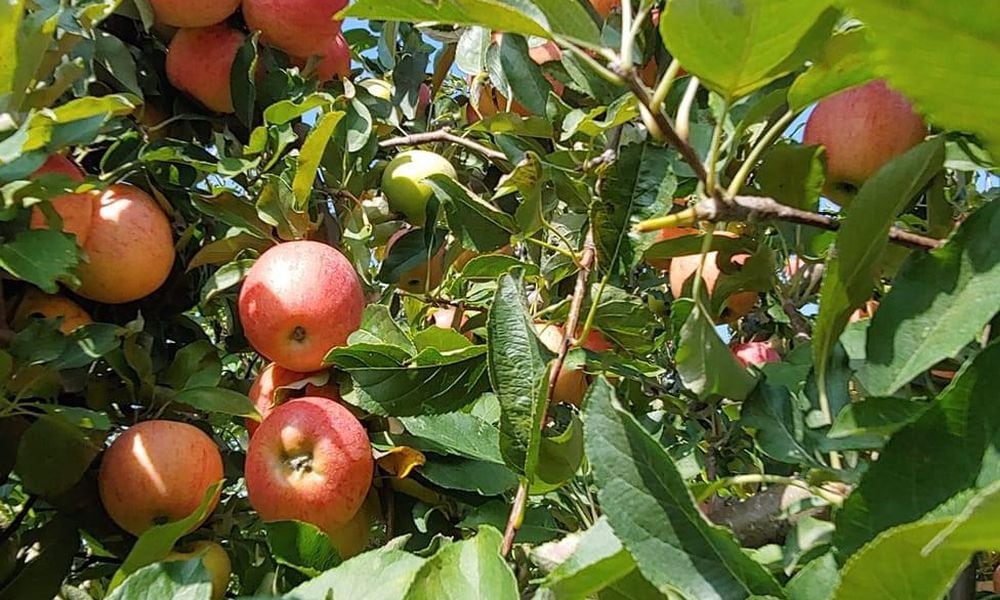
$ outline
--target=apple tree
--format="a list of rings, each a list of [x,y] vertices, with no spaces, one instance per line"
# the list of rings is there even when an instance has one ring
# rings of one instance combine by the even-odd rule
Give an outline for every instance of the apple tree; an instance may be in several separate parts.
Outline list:
[[[344,0],[5,0],[0,12],[0,599],[84,600],[148,598],[627,599],[937,600],[988,595],[1000,557],[1000,397],[1000,106],[1000,5],[991,0]]]

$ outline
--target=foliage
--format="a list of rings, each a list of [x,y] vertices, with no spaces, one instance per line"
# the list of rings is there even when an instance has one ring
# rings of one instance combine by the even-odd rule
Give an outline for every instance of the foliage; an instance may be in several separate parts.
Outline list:
[[[163,561],[172,549],[196,540],[218,540],[233,563],[227,598],[433,598],[940,599],[978,551],[998,550],[1000,333],[1000,190],[994,158],[1000,149],[998,5],[988,0],[944,4],[930,0],[633,0],[603,16],[596,0],[354,0],[340,15],[352,59],[351,77],[317,80],[318,60],[290,56],[249,34],[231,67],[232,114],[215,114],[169,83],[164,63],[173,29],[157,22],[153,0],[12,0],[0,8],[0,598],[211,598],[208,560]],[[323,370],[279,389],[277,398],[331,385],[367,429],[376,463],[367,546],[354,558],[320,528],[294,521],[264,522],[250,504],[243,474],[251,425],[267,415],[249,388],[267,362],[251,348],[239,316],[239,286],[258,257],[273,245],[306,238],[337,247],[359,274],[368,306],[346,345],[328,349]],[[150,419],[184,421],[209,434],[222,453],[225,477],[190,515],[134,536],[117,527],[101,504],[97,482],[104,450],[130,425]],[[178,258],[165,282],[147,298],[104,305],[79,295],[79,273],[94,257],[66,227],[59,199],[125,182],[147,191],[169,220]],[[907,96],[931,126],[927,140],[885,164],[843,209],[821,198],[827,152],[796,141],[812,104],[877,77]],[[381,193],[382,172],[391,158],[414,146],[439,153],[458,173],[427,178],[426,227],[412,228]],[[94,322],[78,326],[29,302],[40,291],[74,300]],[[693,254],[720,278],[670,286],[668,261]],[[730,348],[747,341],[770,343],[782,360],[744,368]],[[35,172],[54,154],[81,166],[84,179]],[[657,237],[655,224],[698,228],[689,235]],[[562,325],[566,339],[549,343],[541,324]],[[732,304],[749,293],[754,307],[739,313]],[[772,202],[741,209],[736,196]],[[419,290],[401,282],[424,268]],[[227,23],[250,34],[239,11]],[[538,50],[558,51],[558,60],[538,61]],[[577,402],[557,402],[573,388]]]

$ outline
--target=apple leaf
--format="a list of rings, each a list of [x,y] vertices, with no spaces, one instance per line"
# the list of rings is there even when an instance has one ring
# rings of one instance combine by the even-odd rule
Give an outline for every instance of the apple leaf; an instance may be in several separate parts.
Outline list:
[[[480,252],[489,252],[497,250],[509,244],[511,234],[517,230],[512,217],[479,197],[447,175],[435,174],[424,180],[429,185],[444,208],[452,231],[464,247]]]
[[[891,395],[915,377],[941,360],[955,355],[974,338],[1000,309],[1000,243],[1000,203],[988,203],[969,217],[943,248],[914,256],[895,278],[890,293],[883,298],[868,331],[865,371],[863,377],[866,388],[873,395]]]
[[[670,0],[660,20],[660,31],[667,48],[687,71],[699,77],[709,88],[730,99],[740,98],[798,68],[815,53],[816,47],[826,39],[838,16],[829,1],[795,0]]]
[[[780,587],[770,574],[743,551],[728,531],[709,523],[701,513],[684,479],[664,447],[640,426],[633,416],[621,407],[610,384],[602,376],[591,386],[584,403],[585,445],[599,493],[601,505],[615,534],[634,559],[640,571],[655,587],[664,592],[675,590],[690,598],[743,598],[754,595],[782,596]]]
[[[73,563],[75,554],[80,550],[80,537],[76,526],[67,518],[58,515],[41,527],[24,533],[21,540],[29,559],[12,578],[0,585],[0,597],[14,599],[53,598],[57,597],[64,577],[68,574]]]
[[[267,535],[267,543],[277,563],[290,567],[311,578],[338,565],[341,561],[338,553],[327,534],[311,524],[295,521],[277,521],[264,524]]]
[[[324,152],[336,126],[345,115],[344,111],[330,111],[322,114],[317,120],[302,146],[298,159],[292,186],[295,201],[292,207],[296,212],[302,212],[307,209],[318,170]]]
[[[797,78],[788,91],[788,101],[791,109],[799,111],[820,100],[839,91],[865,83],[875,77],[870,60],[872,49],[866,37],[866,29],[856,28],[843,33],[835,34],[828,39],[821,54],[806,71]]]
[[[830,591],[838,585],[840,577],[837,563],[833,553],[828,553],[806,564],[786,585],[785,592],[788,600],[829,600]]]
[[[376,414],[399,417],[452,412],[474,402],[478,396],[489,389],[484,346],[472,346],[458,351],[443,353],[428,347],[412,358],[404,351],[392,345],[361,343],[331,350],[325,361],[351,374],[351,387],[341,391],[345,400]]]
[[[357,556],[296,587],[284,596],[287,600],[323,600],[331,598],[345,598],[362,597],[366,600],[398,600],[404,597],[426,560],[403,551],[387,548],[380,548]]]
[[[786,387],[765,380],[753,392],[744,404],[741,413],[741,422],[743,426],[755,429],[754,437],[760,449],[774,460],[792,464],[801,464],[817,467],[821,466],[813,456],[816,439],[809,432],[805,424],[803,414],[796,405],[792,395]]]
[[[745,399],[753,389],[756,383],[756,378],[739,364],[701,307],[695,306],[684,323],[680,333],[680,344],[675,357],[677,370],[685,386],[701,398],[713,396],[722,396],[737,400]]]
[[[161,560],[170,553],[177,541],[205,519],[213,502],[223,485],[224,481],[220,481],[213,484],[207,489],[199,506],[189,515],[180,520],[154,526],[142,533],[121,565],[112,578],[108,588],[109,592],[121,586],[129,575],[148,565]]]
[[[497,530],[484,525],[473,538],[445,545],[422,565],[413,584],[403,600],[465,600],[477,598],[501,600],[515,600],[519,599],[515,577],[509,566],[499,552],[502,536]]]
[[[594,321],[601,334],[627,353],[642,354],[651,351],[654,345],[654,333],[656,326],[656,319],[644,301],[639,297],[614,286],[593,284],[582,305],[581,314],[586,316],[590,312],[593,298],[599,298]],[[568,317],[569,303],[564,303],[560,308],[552,313],[553,320],[564,320]]]
[[[80,253],[75,237],[58,231],[45,229],[24,231],[17,234],[13,241],[0,245],[0,266],[15,276],[36,285],[48,293],[55,293],[58,289],[57,281],[78,285],[74,272],[80,260]]]
[[[862,186],[857,196],[844,212],[844,220],[836,238],[835,249],[828,258],[820,292],[820,309],[813,337],[813,355],[820,381],[824,381],[828,360],[834,345],[846,326],[850,313],[872,297],[876,269],[888,243],[888,233],[896,217],[942,167],[944,156],[943,138],[938,137],[921,144],[887,164]]]
[[[973,488],[980,479],[990,481],[1000,464],[992,448],[995,437],[1000,434],[1000,406],[995,400],[995,390],[1000,388],[1000,343],[995,343],[985,349],[960,371],[949,387],[939,395],[921,416],[895,433],[880,452],[879,460],[872,463],[837,515],[835,541],[838,553],[843,557],[849,556],[881,532],[891,527],[916,520],[958,493]],[[916,490],[902,496],[898,490]]]
[[[18,63],[18,32],[24,13],[24,0],[0,3],[0,97],[14,91],[13,86]]]
[[[107,600],[129,600],[141,598],[170,598],[176,600],[209,600],[212,596],[212,579],[201,558],[197,557],[189,560],[162,562],[146,566],[133,573],[107,596]]]
[[[499,448],[499,432],[497,428],[476,416],[460,412],[439,415],[425,415],[401,418],[401,421],[411,435],[432,441],[447,453],[482,461],[504,464]]]
[[[988,143],[994,156],[1000,155],[1000,114],[996,100],[1000,95],[1000,77],[982,75],[982,65],[1000,64],[1000,39],[997,35],[996,23],[1000,22],[1000,4],[992,0],[965,0],[954,4],[931,0],[842,0],[852,13],[867,25],[873,50],[865,55],[866,60],[874,63],[876,72],[914,103],[918,110],[938,126],[979,134]],[[970,88],[968,81],[975,81],[976,85]],[[962,94],[954,94],[957,89],[965,90]]]
[[[15,468],[26,488],[34,493],[44,496],[54,496],[66,491],[79,481],[102,448],[103,435],[94,436],[85,433],[58,415],[41,416],[25,431],[20,440]]]
[[[231,390],[215,386],[191,387],[177,393],[171,398],[173,402],[190,406],[195,409],[211,413],[249,418],[259,420],[260,415],[248,397],[244,394]]]
[[[545,350],[536,335],[527,305],[524,288],[520,275],[504,274],[499,280],[487,322],[489,376],[501,407],[500,432],[501,453],[507,465],[524,475],[529,481],[533,478],[538,458],[548,381],[546,363],[551,354]]]
[[[379,280],[386,283],[397,283],[403,275],[412,270],[420,268],[434,260],[443,245],[446,238],[446,231],[442,229],[434,230],[430,240],[423,228],[415,228],[405,233],[394,241],[378,273]],[[426,269],[431,271],[431,266]]]
[[[529,55],[529,49],[526,38],[513,34],[507,34],[502,37],[500,45],[499,58],[504,74],[511,89],[513,98],[522,104],[535,115],[545,116],[548,98],[553,88],[543,75],[539,66]]]
[[[838,438],[859,435],[876,435],[888,437],[906,425],[915,421],[927,410],[929,404],[909,399],[895,398],[870,398],[860,402],[855,402],[847,405],[839,413],[828,433],[829,438]]]
[[[542,582],[541,587],[552,592],[558,598],[564,600],[585,600],[636,570],[635,562],[615,535],[605,516],[600,518],[595,525],[585,531],[571,534],[565,539],[534,549],[536,560],[560,560]],[[564,558],[560,556],[553,557],[549,555],[564,553],[569,542],[572,552]]]
[[[482,496],[496,496],[512,490],[518,486],[518,479],[514,472],[503,465],[490,462],[478,461],[452,457],[434,457],[420,468],[420,474],[433,484],[448,489],[473,492]]]

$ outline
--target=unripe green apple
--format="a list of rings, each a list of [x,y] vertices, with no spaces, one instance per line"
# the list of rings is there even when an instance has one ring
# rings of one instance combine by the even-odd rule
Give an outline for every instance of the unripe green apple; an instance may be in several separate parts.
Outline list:
[[[426,219],[426,206],[433,194],[432,188],[424,180],[428,177],[436,174],[443,174],[453,178],[458,177],[455,169],[444,157],[432,152],[420,150],[411,150],[400,154],[390,162],[383,173],[382,184],[382,191],[393,211],[404,214],[413,225],[423,225]]]

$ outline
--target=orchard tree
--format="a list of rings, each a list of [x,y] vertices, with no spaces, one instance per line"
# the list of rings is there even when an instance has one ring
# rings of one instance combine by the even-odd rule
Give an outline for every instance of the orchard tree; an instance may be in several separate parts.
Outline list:
[[[0,9],[0,599],[83,600],[148,598],[429,599],[665,599],[912,600],[972,597],[991,586],[1000,548],[1000,187],[993,157],[1000,156],[1000,3],[987,0],[351,0],[5,0]]]

